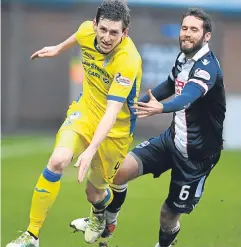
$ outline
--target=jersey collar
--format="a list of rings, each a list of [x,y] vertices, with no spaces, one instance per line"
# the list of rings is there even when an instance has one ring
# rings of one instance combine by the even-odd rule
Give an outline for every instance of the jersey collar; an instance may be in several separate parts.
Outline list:
[[[194,55],[192,59],[196,61],[198,60],[210,51],[208,43],[206,44]]]
[[[208,43],[206,44],[191,58],[189,59],[196,61],[197,61],[206,54],[210,51],[210,49]],[[188,60],[185,55],[186,54],[182,53],[181,54],[178,59],[178,61],[184,63]]]
[[[95,36],[94,41],[94,46],[96,50],[100,53],[104,55],[104,53],[102,53],[100,49],[98,47],[97,40]]]

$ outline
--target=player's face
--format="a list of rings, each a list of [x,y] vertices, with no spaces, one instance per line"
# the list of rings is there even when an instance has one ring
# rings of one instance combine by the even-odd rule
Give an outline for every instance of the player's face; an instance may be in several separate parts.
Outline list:
[[[121,41],[124,36],[127,36],[128,31],[128,27],[123,33],[122,26],[122,21],[113,21],[106,19],[100,19],[98,24],[98,26],[96,22],[94,22],[94,29],[95,29],[98,46],[102,53],[108,53],[116,47]]]
[[[201,49],[204,44],[209,41],[211,37],[211,33],[209,32],[208,32],[204,34],[203,22],[204,21],[199,19],[194,16],[188,16],[183,19],[183,20],[180,33],[179,41],[181,50],[185,55],[190,56],[194,55],[197,51]]]

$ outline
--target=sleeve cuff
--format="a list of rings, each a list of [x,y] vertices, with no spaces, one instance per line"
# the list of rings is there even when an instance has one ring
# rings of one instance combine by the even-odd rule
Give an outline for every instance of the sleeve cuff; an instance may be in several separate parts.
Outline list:
[[[110,95],[108,95],[107,98],[107,100],[111,100],[123,103],[126,101],[126,98],[118,96]]]

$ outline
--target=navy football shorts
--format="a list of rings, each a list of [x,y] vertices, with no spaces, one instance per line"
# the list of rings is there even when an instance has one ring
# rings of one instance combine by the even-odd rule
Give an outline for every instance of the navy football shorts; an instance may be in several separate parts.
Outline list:
[[[176,148],[171,133],[170,129],[169,129],[157,137],[152,138],[136,146],[130,153],[137,161],[139,166],[139,175],[149,174],[153,174],[154,178],[158,177],[167,170],[171,169],[171,179],[168,196],[166,200],[166,203],[171,210],[177,213],[190,213],[198,203],[202,195],[204,188],[204,184],[212,169],[217,163],[221,155],[221,151],[214,154],[203,160],[191,160],[184,157]]]

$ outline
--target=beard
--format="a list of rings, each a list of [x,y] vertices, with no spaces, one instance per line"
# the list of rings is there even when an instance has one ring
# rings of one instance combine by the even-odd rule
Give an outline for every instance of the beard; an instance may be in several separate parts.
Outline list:
[[[193,43],[193,46],[189,48],[182,47],[182,40],[181,42],[180,38],[179,36],[179,41],[180,49],[186,56],[190,56],[195,54],[196,53],[203,47],[204,41],[204,35],[202,38],[195,43]]]

